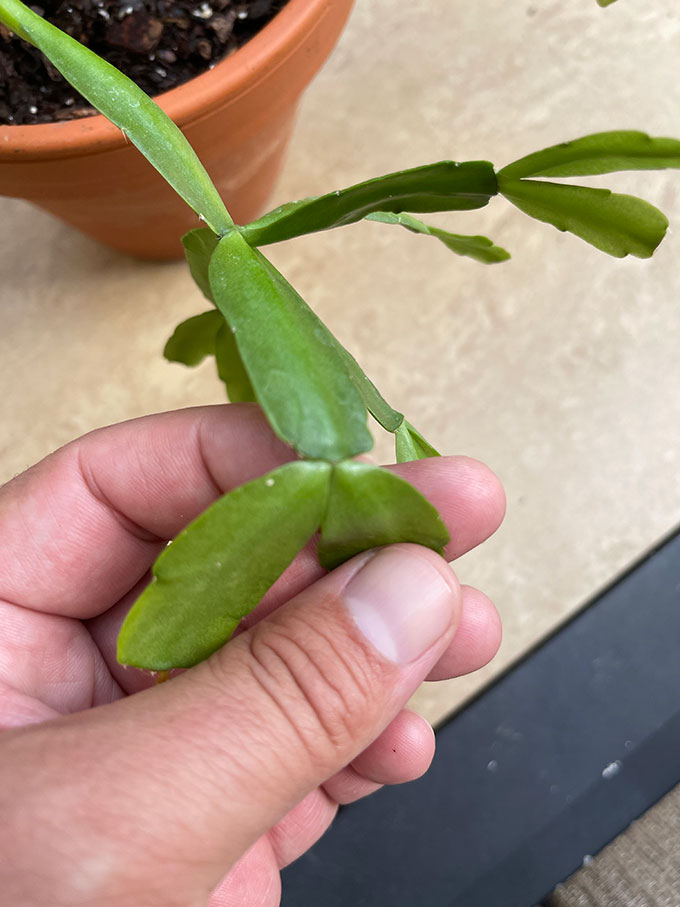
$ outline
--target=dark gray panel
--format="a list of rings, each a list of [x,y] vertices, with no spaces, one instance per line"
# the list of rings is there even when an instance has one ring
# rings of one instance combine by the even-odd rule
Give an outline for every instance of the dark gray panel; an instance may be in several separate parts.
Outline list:
[[[385,790],[342,811],[333,827],[312,851],[284,872],[284,907],[398,907],[531,907],[580,865],[585,854],[596,852],[680,780],[680,535],[676,535],[590,604],[566,626],[505,675],[439,730],[437,754],[430,772],[418,782]]]

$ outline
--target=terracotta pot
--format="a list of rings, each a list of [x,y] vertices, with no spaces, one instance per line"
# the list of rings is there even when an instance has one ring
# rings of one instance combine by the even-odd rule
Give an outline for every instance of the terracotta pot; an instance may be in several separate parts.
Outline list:
[[[333,49],[349,14],[353,0],[290,0],[285,8],[243,47],[204,74],[156,98],[160,106],[180,126],[201,159],[237,223],[246,223],[262,212],[279,172],[300,96]],[[25,126],[0,126],[0,194],[31,201],[85,233],[117,249],[145,258],[168,259],[181,257],[180,235],[198,224],[196,216],[116,128],[101,115],[77,120]]]

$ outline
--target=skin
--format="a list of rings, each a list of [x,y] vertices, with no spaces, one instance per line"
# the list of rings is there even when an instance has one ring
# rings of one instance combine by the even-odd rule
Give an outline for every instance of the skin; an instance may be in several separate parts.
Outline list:
[[[121,667],[115,660],[115,639],[123,617],[148,579],[149,567],[165,543],[222,493],[290,459],[291,452],[273,436],[257,407],[248,404],[197,408],[148,417],[96,431],[64,447],[0,489],[0,812],[0,887],[14,907],[45,905],[140,907],[275,907],[280,901],[279,869],[306,851],[329,826],[339,805],[368,795],[383,785],[413,780],[427,770],[434,752],[434,735],[426,721],[402,707],[422,679],[445,679],[474,671],[493,658],[501,638],[496,609],[481,591],[459,586],[440,557],[416,546],[396,546],[398,557],[422,559],[450,585],[453,617],[447,630],[422,656],[402,667],[386,660],[360,636],[341,605],[343,590],[370,555],[361,555],[326,576],[309,548],[285,572],[232,641],[208,661],[157,687],[145,673]],[[404,464],[393,469],[418,487],[440,510],[452,534],[446,559],[453,560],[494,533],[504,514],[504,496],[498,480],[485,466],[467,458],[452,457]]]

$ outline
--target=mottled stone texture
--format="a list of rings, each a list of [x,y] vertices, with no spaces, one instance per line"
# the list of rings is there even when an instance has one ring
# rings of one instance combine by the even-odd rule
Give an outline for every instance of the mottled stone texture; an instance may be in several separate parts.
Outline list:
[[[611,260],[572,237],[530,220],[498,198],[482,211],[431,217],[455,232],[484,232],[513,253],[512,261],[489,268],[451,255],[438,242],[387,225],[365,223],[271,248],[271,257],[358,358],[389,399],[442,451],[478,456],[498,471],[508,491],[508,516],[504,527],[488,545],[459,562],[461,579],[484,588],[499,605],[505,624],[505,643],[492,667],[471,678],[428,686],[416,696],[416,707],[437,722],[555,627],[680,520],[680,173],[638,173],[598,178],[595,184],[640,194],[662,207],[671,219],[672,231],[652,261]],[[307,93],[275,202],[326,191],[379,173],[443,158],[491,160],[499,165],[548,144],[606,128],[641,128],[659,135],[680,135],[679,16],[673,0],[622,0],[603,10],[592,0],[478,0],[471,4],[442,0],[357,0],[355,13],[331,61]],[[0,480],[8,477],[66,441],[93,427],[158,410],[221,400],[210,363],[193,370],[164,363],[159,354],[174,323],[205,308],[182,265],[141,264],[103,248],[20,202],[0,200],[0,371]],[[378,454],[391,457],[387,439],[379,439]]]

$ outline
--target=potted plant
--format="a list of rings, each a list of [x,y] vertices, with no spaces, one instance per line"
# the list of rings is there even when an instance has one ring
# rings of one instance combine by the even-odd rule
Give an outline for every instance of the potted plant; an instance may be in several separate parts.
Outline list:
[[[243,226],[235,224],[219,194],[181,132],[144,93],[119,72],[15,0],[0,0],[0,21],[43,50],[69,81],[120,128],[206,225],[186,233],[183,242],[192,276],[213,307],[179,325],[165,347],[166,358],[192,366],[211,354],[232,401],[257,401],[277,435],[291,447],[291,462],[223,496],[187,527],[157,559],[153,579],[132,608],[119,635],[118,656],[122,663],[166,674],[173,668],[190,667],[224,644],[302,547],[319,531],[318,552],[322,565],[330,569],[363,550],[399,541],[415,542],[440,551],[449,538],[434,507],[408,483],[390,472],[355,459],[373,445],[366,423],[368,413],[395,436],[398,462],[437,455],[436,450],[378,391],[349,352],[344,349],[259,248],[268,244],[366,219],[435,237],[453,252],[489,264],[506,260],[509,254],[486,237],[454,234],[420,220],[414,214],[481,208],[499,194],[531,216],[576,235],[612,256],[651,257],[669,225],[662,212],[638,198],[554,180],[565,177],[597,175],[624,169],[680,168],[680,141],[631,131],[598,133],[533,153],[497,171],[488,161],[445,161],[391,174],[321,196],[286,204]]]
[[[292,129],[300,96],[332,50],[349,14],[353,0],[289,0],[276,16],[248,43],[204,73],[158,97],[158,105],[178,124],[201,158],[237,221],[248,222],[262,210],[275,183]],[[195,218],[178,197],[130,145],[125,135],[102,115],[57,122],[0,126],[0,194],[29,200],[87,234],[118,249],[146,258],[167,259],[181,257],[180,236],[195,224]]]

